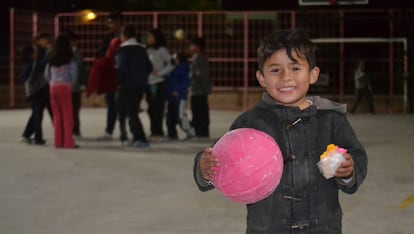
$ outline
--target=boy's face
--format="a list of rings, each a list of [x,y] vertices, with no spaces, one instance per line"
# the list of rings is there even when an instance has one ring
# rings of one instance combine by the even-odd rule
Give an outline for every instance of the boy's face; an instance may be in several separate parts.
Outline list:
[[[287,106],[295,106],[303,109],[310,106],[305,97],[309,89],[309,85],[314,83],[317,81],[319,74],[319,70],[318,66],[310,70],[309,65],[305,58],[298,57],[296,53],[292,50],[292,55],[297,61],[295,62],[289,59],[285,49],[274,52],[263,64],[263,72],[259,71],[256,72],[256,77],[260,84],[275,101],[276,103]]]
[[[199,47],[193,44],[191,44],[189,48],[189,50],[191,54],[195,54],[199,52]]]
[[[37,43],[40,47],[44,48],[48,48],[50,44],[49,39],[45,38],[42,38],[38,40]]]
[[[146,38],[146,44],[149,46],[151,46],[155,44],[155,36],[151,33],[147,33]]]
[[[128,38],[122,33],[121,32],[120,39],[120,40],[122,43],[128,40]]]

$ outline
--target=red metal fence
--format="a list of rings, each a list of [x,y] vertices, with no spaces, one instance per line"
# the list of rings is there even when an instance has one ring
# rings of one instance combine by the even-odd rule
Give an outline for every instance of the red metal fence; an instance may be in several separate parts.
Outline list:
[[[414,10],[324,10],[322,11],[284,11],[262,12],[125,12],[125,24],[130,24],[135,26],[140,35],[152,28],[160,28],[168,37],[168,44],[171,52],[188,49],[188,40],[177,40],[174,36],[176,29],[183,29],[188,39],[194,36],[203,36],[207,43],[207,53],[211,63],[212,79],[215,90],[229,90],[243,92],[243,107],[247,107],[247,98],[250,92],[258,87],[255,77],[256,65],[256,49],[261,39],[270,32],[280,29],[303,27],[313,39],[332,38],[328,44],[321,39],[318,43],[318,64],[328,80],[312,89],[313,93],[335,96],[340,100],[354,92],[353,83],[353,73],[356,59],[364,58],[373,69],[375,95],[385,97],[388,101],[388,111],[393,111],[396,99],[404,94],[404,86],[408,71],[406,56],[411,51],[404,51],[404,43],[400,41],[385,41],[389,39],[399,38],[409,42],[414,30],[411,28]],[[82,13],[60,13],[55,16],[11,9],[11,26],[10,81],[10,106],[14,106],[16,97],[21,94],[15,92],[15,79],[20,68],[16,56],[16,49],[25,44],[30,43],[31,37],[39,31],[45,31],[57,33],[68,28],[77,32],[80,37],[79,47],[88,62],[93,61],[100,43],[107,31],[104,16],[108,13],[98,13],[98,18],[90,22],[81,21]],[[382,39],[382,41],[363,42],[342,42],[342,38]]]

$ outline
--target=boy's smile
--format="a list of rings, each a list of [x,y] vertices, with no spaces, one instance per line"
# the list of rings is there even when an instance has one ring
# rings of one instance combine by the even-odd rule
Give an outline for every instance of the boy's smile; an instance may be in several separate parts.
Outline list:
[[[292,50],[292,56],[297,61],[292,61],[288,56],[285,49],[282,49],[275,52],[267,59],[263,65],[263,71],[257,71],[256,76],[261,86],[265,88],[268,94],[279,104],[289,106],[296,106],[303,109],[309,106],[309,103],[307,102],[305,97],[309,89],[309,85],[314,83],[317,81],[319,74],[319,68],[317,67],[310,69],[306,58],[297,56],[296,52]]]

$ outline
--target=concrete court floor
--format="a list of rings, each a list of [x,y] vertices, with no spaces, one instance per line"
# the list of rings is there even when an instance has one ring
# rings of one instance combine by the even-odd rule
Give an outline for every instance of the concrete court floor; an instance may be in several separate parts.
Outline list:
[[[53,138],[50,120],[46,113],[43,124],[47,146],[30,146],[20,142],[20,136],[29,114],[29,110],[0,110],[0,234],[176,234],[245,233],[245,207],[227,200],[215,191],[202,193],[197,190],[192,178],[192,167],[194,154],[206,146],[209,142],[176,142],[153,144],[149,151],[141,152],[131,149],[122,148],[118,141],[102,143],[94,141],[95,137],[102,134],[105,113],[103,109],[83,109],[81,114],[82,130],[85,139],[79,142],[81,148],[76,150],[55,150],[52,145]],[[414,234],[414,204],[410,203],[414,197],[405,204],[405,208],[398,207],[408,198],[414,194],[414,115],[353,115],[349,118],[369,154],[369,172],[364,184],[356,195],[341,195],[341,201],[344,213],[343,224],[343,234],[371,233],[376,234]],[[212,111],[212,137],[217,137],[223,134],[238,113],[234,112]],[[143,113],[142,118],[147,128],[149,120]]]

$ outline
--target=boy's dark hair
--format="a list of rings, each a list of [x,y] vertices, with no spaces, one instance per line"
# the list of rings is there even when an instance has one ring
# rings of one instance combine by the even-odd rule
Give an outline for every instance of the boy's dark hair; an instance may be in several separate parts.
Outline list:
[[[201,37],[196,37],[191,40],[191,44],[199,48],[201,52],[204,52],[205,48],[205,42],[203,38]]]
[[[128,38],[134,38],[136,37],[136,33],[135,28],[131,25],[127,25],[123,26],[121,30],[121,34]]]
[[[292,51],[294,51],[298,57],[306,59],[309,65],[309,68],[312,69],[316,66],[316,60],[315,56],[316,46],[309,38],[302,29],[298,29],[294,30],[282,30],[271,34],[263,39],[259,46],[257,50],[257,60],[260,72],[263,70],[263,66],[266,60],[275,52],[282,49],[285,49],[288,56],[291,60],[296,62],[296,59],[292,56]]]
[[[115,12],[111,12],[107,17],[108,21],[109,19],[111,20],[122,24],[123,22],[123,17],[122,12],[118,11],[113,11]]]
[[[50,52],[49,51],[48,60],[49,64],[55,66],[60,66],[66,64],[68,64],[71,60],[73,56],[73,54],[69,39],[67,36],[63,35],[59,35],[56,39],[55,43],[52,48]]]
[[[187,53],[186,53],[182,51],[181,51],[177,53],[176,56],[178,61],[178,65],[179,64],[183,63],[188,62],[188,57]]]
[[[21,57],[23,62],[28,62],[32,61],[32,56],[35,52],[35,49],[31,45],[29,46],[24,46],[21,50]]]
[[[166,47],[167,45],[166,37],[165,36],[161,30],[157,28],[153,29],[148,32],[153,35],[155,39],[155,44],[151,46],[155,48],[157,48],[156,49],[160,47]]]
[[[78,36],[74,31],[70,30],[66,30],[63,34],[65,36],[70,40],[68,41],[74,42],[72,41],[77,41],[79,37]]]

